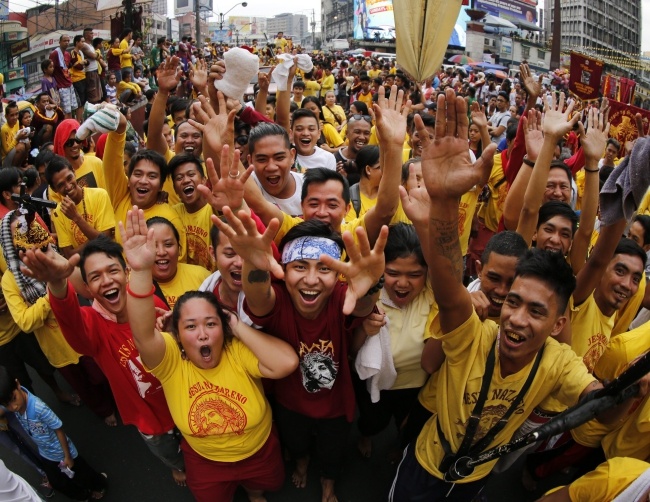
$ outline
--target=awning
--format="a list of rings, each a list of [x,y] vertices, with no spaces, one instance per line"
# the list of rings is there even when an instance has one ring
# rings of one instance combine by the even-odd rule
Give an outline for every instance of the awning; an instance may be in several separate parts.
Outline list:
[[[488,26],[506,29],[517,29],[516,25],[506,19],[502,18],[489,14],[484,17],[483,23]]]
[[[523,30],[530,31],[538,31],[540,32],[544,30],[537,25],[524,20],[517,20],[519,21],[514,21],[514,24],[519,28]]]

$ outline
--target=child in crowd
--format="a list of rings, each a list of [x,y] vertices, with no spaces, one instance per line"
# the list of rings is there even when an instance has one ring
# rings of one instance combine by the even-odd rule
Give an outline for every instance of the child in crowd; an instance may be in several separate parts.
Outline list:
[[[39,398],[20,385],[19,381],[11,376],[4,366],[0,366],[0,403],[7,411],[15,414],[22,426],[30,435],[37,446],[42,467],[53,487],[65,495],[75,500],[101,499],[107,487],[106,475],[95,471],[78,453],[75,446],[62,429],[62,422],[54,412]]]
[[[108,76],[108,81],[105,87],[106,101],[109,103],[116,105],[118,104],[116,83],[117,81],[114,73],[110,73]]]

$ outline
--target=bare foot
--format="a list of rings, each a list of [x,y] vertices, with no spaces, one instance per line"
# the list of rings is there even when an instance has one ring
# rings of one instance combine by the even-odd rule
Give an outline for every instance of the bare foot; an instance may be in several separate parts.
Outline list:
[[[322,492],[322,502],[339,502],[334,492],[334,485],[335,481],[331,479],[321,478]]]
[[[262,490],[254,490],[244,487],[247,493],[250,502],[267,502],[267,500],[264,496]]]
[[[296,466],[292,475],[292,480],[295,486],[299,488],[303,488],[306,486],[308,465],[309,465],[309,457],[305,457],[296,460]]]
[[[81,406],[81,401],[80,397],[76,394],[72,394],[62,391],[56,395],[57,399],[61,402],[77,407]]]
[[[172,475],[175,483],[179,486],[186,486],[186,473],[183,471],[175,469],[172,469]]]
[[[112,413],[112,414],[105,418],[104,421],[107,426],[111,427],[115,427],[119,424],[117,424],[117,419],[115,413]]]
[[[530,472],[527,467],[523,467],[522,476],[521,480],[522,484],[527,491],[535,491],[537,487],[536,481]]]
[[[370,458],[372,451],[372,441],[371,437],[360,436],[357,446],[360,453],[362,457],[366,458]]]

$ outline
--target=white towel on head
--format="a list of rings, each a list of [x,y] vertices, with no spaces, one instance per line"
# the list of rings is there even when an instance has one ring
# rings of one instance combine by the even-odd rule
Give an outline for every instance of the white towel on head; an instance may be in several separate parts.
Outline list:
[[[366,385],[371,396],[371,400],[374,404],[379,401],[381,390],[387,390],[391,388],[395,382],[397,374],[394,366],[391,349],[391,343],[389,331],[389,321],[386,317],[386,323],[381,328],[378,334],[367,338],[357,355],[355,362],[355,368],[359,376],[362,380],[366,380]]]
[[[311,57],[307,54],[301,54],[295,55],[285,53],[275,56],[280,61],[272,72],[272,79],[277,85],[277,91],[286,91],[288,87],[288,83],[287,81],[291,68],[294,64],[293,59],[297,57],[297,67],[304,72],[310,72],[313,68],[313,63]]]

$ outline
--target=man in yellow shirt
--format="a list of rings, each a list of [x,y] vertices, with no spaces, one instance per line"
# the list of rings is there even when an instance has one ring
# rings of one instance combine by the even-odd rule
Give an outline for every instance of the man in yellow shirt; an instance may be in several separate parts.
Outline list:
[[[131,81],[133,74],[132,69],[124,68],[122,70],[122,80],[118,83],[117,92],[119,101],[127,106],[132,103],[139,101],[143,97],[141,88],[136,84]]]
[[[304,97],[312,96],[319,97],[321,88],[321,85],[314,79],[313,72],[308,72],[303,76],[305,77],[304,84],[305,84]]]
[[[462,282],[462,258],[458,233],[458,200],[489,172],[495,146],[489,145],[473,165],[467,150],[468,117],[465,101],[449,89],[445,98],[439,98],[436,124],[445,135],[430,141],[419,116],[415,118],[417,130],[423,138],[422,172],[425,187],[402,199],[405,212],[413,222],[422,241],[434,293],[439,309],[441,333],[433,336],[440,341],[445,360],[437,374],[436,415],[429,419],[416,441],[407,447],[389,496],[390,501],[413,500],[415,496],[432,501],[442,500],[452,491],[456,500],[471,500],[480,492],[496,462],[480,465],[459,484],[444,482],[444,477],[458,456],[474,456],[497,444],[507,442],[538,403],[550,394],[571,406],[587,393],[600,387],[571,349],[553,340],[566,324],[565,309],[575,283],[572,271],[562,256],[538,249],[527,251],[518,264],[514,281],[501,311],[501,333],[497,347],[497,325],[491,321],[481,322],[475,312],[470,295]],[[614,420],[629,408],[631,399],[620,408],[605,417]],[[429,198],[429,207],[416,201],[416,196]],[[446,117],[455,117],[455,122],[448,127]]]
[[[61,198],[58,206],[52,213],[52,218],[56,231],[60,251],[67,258],[82,251],[87,242],[102,234],[112,239],[115,226],[115,218],[108,193],[103,189],[99,188],[81,187],[77,182],[74,171],[70,163],[64,158],[60,156],[55,156],[46,167],[46,177],[48,184]]]
[[[321,92],[321,101],[323,101],[324,97],[328,91],[334,91],[335,80],[330,68],[329,65],[325,65],[323,77],[322,77],[320,82]]]
[[[19,109],[16,101],[10,101],[5,108],[6,123],[0,129],[0,157],[3,166],[12,166],[21,167],[27,157],[29,150],[29,132],[25,131],[19,133],[20,127],[18,119],[19,113]]]
[[[120,37],[120,42],[119,49],[122,51],[120,55],[120,65],[124,73],[125,69],[131,72],[133,71],[133,58],[131,54],[131,50],[133,46],[133,41],[132,37],[133,33],[132,30],[127,28],[122,33]]]
[[[281,54],[285,52],[285,46],[286,48],[288,42],[287,41],[284,36],[283,32],[278,32],[278,33],[274,41],[275,46],[276,50],[276,53]]]

